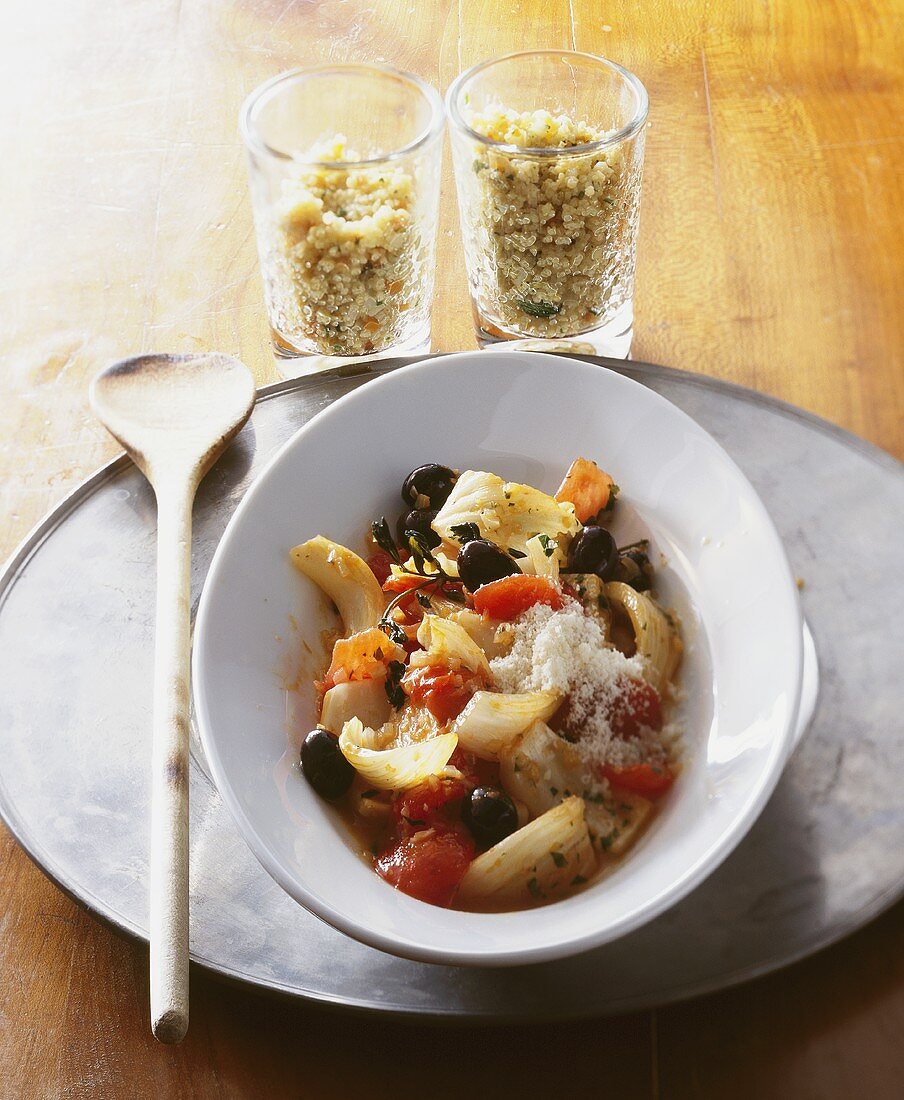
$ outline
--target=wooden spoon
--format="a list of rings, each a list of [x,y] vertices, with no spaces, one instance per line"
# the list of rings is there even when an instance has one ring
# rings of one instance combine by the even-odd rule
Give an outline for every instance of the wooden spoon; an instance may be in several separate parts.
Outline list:
[[[95,414],[124,448],[154,488],[157,501],[157,588],[152,773],[152,809],[150,859],[150,990],[152,1031],[164,1043],[180,1042],[188,1028],[188,822],[189,804],[188,759],[190,640],[190,583],[192,506],[198,484],[248,418],[255,399],[253,375],[238,360],[220,353],[179,355],[155,354],[119,360],[98,375],[90,387],[90,403]]]

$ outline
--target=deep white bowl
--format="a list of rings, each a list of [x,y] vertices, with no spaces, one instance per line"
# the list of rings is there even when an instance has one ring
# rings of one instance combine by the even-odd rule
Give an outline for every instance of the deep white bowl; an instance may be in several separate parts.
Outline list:
[[[792,745],[802,680],[802,619],[796,587],[779,537],[753,488],[717,443],[684,413],[642,385],[595,365],[539,354],[499,351],[460,354],[399,369],[352,392],[307,423],[277,454],[239,505],[215,554],[198,611],[194,649],[194,697],[203,746],[217,786],[248,843],[267,871],[297,901],[348,935],[398,955],[442,963],[504,965],[552,959],[593,947],[638,928],[684,896],[726,857],[754,822],[775,786]],[[320,636],[333,619],[313,585],[289,565],[289,547],[319,532],[359,550],[371,518],[398,515],[400,482],[412,467],[428,462],[490,470],[553,492],[570,460],[581,453],[598,461],[622,486],[622,538],[646,528],[667,560],[658,587],[681,613],[686,649],[681,681],[684,688],[685,767],[652,826],[613,874],[573,897],[530,911],[481,915],[438,908],[408,897],[381,881],[355,852],[342,820],[304,781],[297,764],[297,746],[316,720],[311,680],[324,657]]]

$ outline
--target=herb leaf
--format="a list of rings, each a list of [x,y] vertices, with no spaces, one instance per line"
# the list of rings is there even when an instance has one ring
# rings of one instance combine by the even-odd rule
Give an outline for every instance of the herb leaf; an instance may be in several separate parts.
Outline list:
[[[384,685],[387,697],[392,705],[397,709],[403,705],[405,700],[405,693],[401,686],[401,679],[405,672],[406,666],[402,661],[389,661],[387,677]]]
[[[390,618],[382,618],[378,625],[388,636],[394,642],[399,645],[404,646],[408,640],[408,636],[399,624]]]
[[[565,867],[568,861],[564,854],[560,851],[551,851],[550,854],[556,867],[559,868]]]
[[[401,564],[399,552],[385,516],[383,516],[372,524],[371,528],[373,539],[380,548],[390,555],[397,564]]]
[[[539,884],[537,877],[532,877],[527,884],[528,889],[532,896],[536,898],[540,898],[543,896]]]
[[[418,602],[424,609],[429,611],[432,606],[431,602],[427,594],[421,591],[416,591],[415,595]]]
[[[556,545],[549,535],[541,533],[537,536],[546,557],[552,557],[556,550]]]
[[[426,576],[425,563],[437,564],[431,549],[425,536],[418,532],[406,531],[409,546],[417,571]]]
[[[451,525],[450,530],[455,539],[463,545],[466,543],[480,538],[480,530],[477,524],[472,522],[468,522],[460,524]]]
[[[522,559],[527,557],[527,554],[519,550],[510,547],[507,551],[509,555],[514,559]]]
[[[524,312],[531,316],[541,318],[548,318],[556,315],[561,311],[562,305],[545,301],[533,302],[526,300],[517,300],[518,307]]]

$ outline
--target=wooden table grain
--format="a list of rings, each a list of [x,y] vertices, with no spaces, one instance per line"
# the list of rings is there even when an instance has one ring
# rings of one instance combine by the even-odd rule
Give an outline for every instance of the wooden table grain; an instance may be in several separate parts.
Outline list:
[[[463,66],[512,49],[554,45],[605,54],[639,73],[652,99],[637,282],[635,356],[734,380],[798,403],[904,457],[901,158],[904,151],[901,0],[276,0],[6,0],[0,44],[0,128],[5,156],[0,181],[0,551],[8,553],[43,513],[116,449],[87,412],[86,381],[109,359],[138,351],[219,349],[242,357],[262,384],[274,378],[235,118],[243,96],[262,79],[286,67],[323,61],[379,60],[410,68],[443,89]],[[158,1048],[148,1033],[146,952],[92,920],[51,885],[3,831],[0,835],[0,1095],[14,1097],[369,1097],[486,1095],[540,1097],[581,1090],[588,1095],[695,1097],[892,1097],[904,1076],[904,911],[899,907],[840,945],[775,976],[697,1002],[628,1017],[537,1030],[418,1027],[345,1016],[259,995],[194,972],[192,1030],[180,1049]],[[434,343],[442,351],[474,346],[449,165],[444,176]]]

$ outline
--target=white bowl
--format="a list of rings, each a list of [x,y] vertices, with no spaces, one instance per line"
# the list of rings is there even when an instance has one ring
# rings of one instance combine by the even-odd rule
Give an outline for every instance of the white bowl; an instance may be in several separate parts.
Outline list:
[[[204,750],[220,792],[258,860],[292,897],[332,925],[375,947],[414,959],[470,965],[504,965],[553,959],[601,944],[639,927],[687,894],[729,854],[757,818],[778,779],[793,742],[802,678],[802,621],[797,591],[780,539],[754,490],[719,445],[689,417],[651,390],[599,366],[540,354],[499,351],[460,354],[403,368],[359,388],[320,413],[280,450],[241,502],[215,554],[199,607],[194,642],[194,697]],[[400,483],[411,468],[426,462],[485,469],[553,491],[573,456],[590,456],[612,473],[622,489],[623,538],[645,526],[668,561],[657,587],[681,612],[686,649],[682,675],[686,766],[647,833],[612,874],[575,896],[537,909],[500,914],[448,911],[410,898],[381,881],[355,851],[341,818],[305,783],[297,764],[297,746],[316,721],[311,681],[323,656],[320,634],[333,621],[318,592],[289,563],[289,547],[319,532],[359,550],[371,518],[398,515]]]

